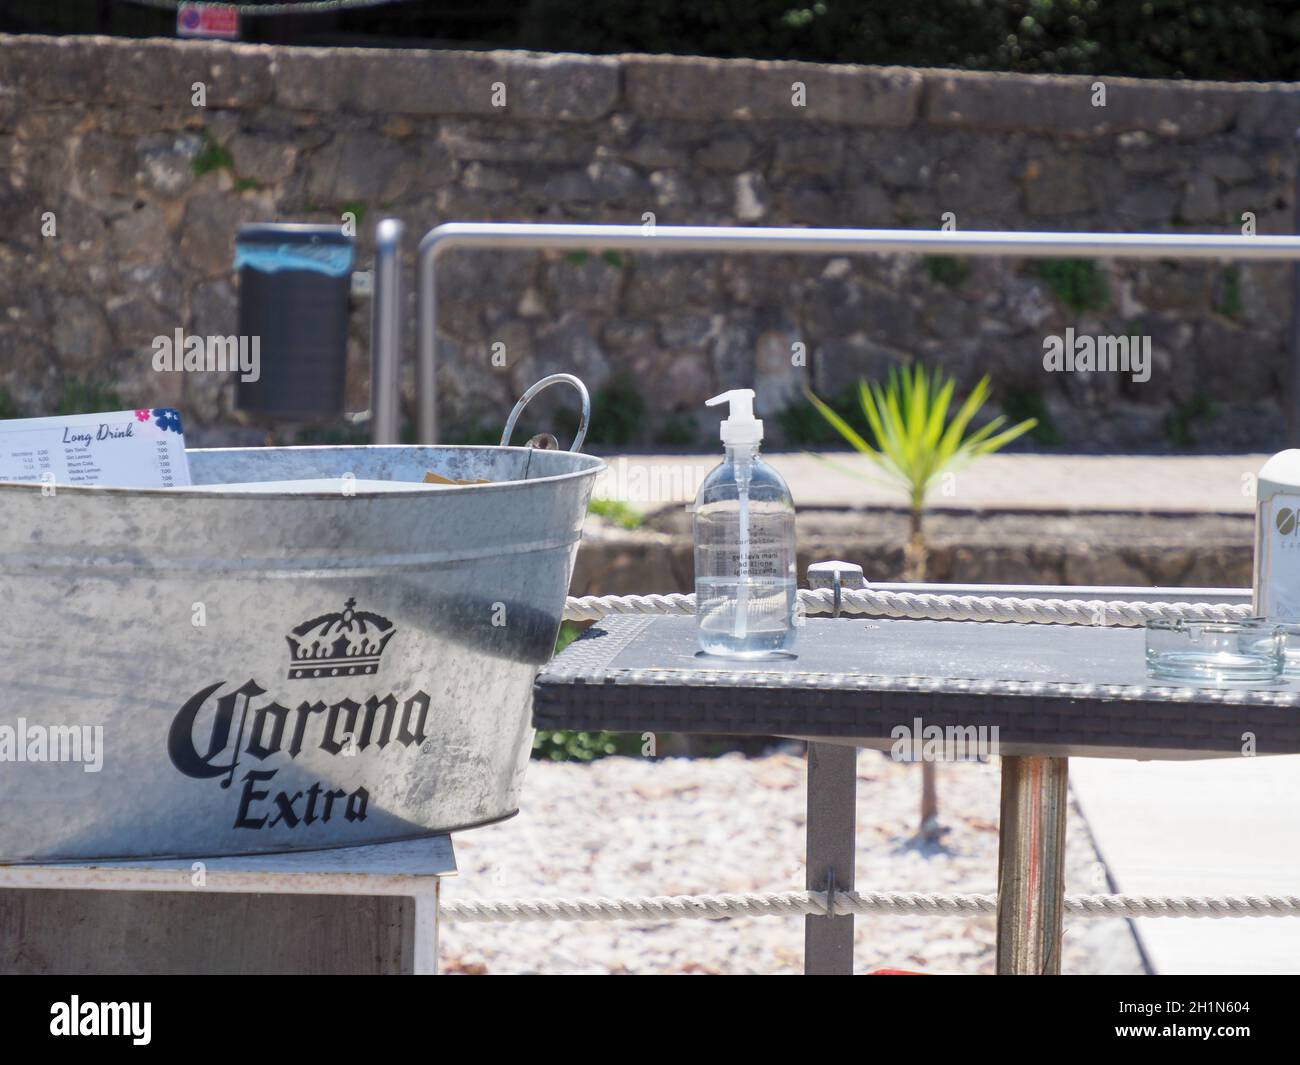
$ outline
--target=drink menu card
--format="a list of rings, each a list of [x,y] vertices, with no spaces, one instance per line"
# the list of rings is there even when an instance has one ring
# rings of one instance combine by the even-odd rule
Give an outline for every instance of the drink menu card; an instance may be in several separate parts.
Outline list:
[[[169,408],[152,408],[107,413],[0,421],[0,482],[52,483],[56,485],[158,488],[191,485],[179,412]]]

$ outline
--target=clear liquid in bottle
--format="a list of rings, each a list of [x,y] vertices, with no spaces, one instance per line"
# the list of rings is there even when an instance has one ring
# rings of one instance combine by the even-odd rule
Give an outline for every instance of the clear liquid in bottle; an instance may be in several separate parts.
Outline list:
[[[727,459],[706,478],[698,495],[694,511],[696,608],[699,647],[707,653],[732,657],[761,657],[790,651],[794,644],[797,601],[794,507],[788,488],[778,474],[757,457],[757,445],[727,447]]]

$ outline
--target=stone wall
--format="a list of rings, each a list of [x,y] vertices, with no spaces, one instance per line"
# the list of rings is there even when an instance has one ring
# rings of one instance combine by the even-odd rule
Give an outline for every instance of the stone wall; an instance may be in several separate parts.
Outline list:
[[[927,580],[940,583],[1226,588],[1250,587],[1253,577],[1253,514],[1123,513],[1028,511],[948,510],[932,507],[927,515]],[[689,513],[677,506],[651,515],[644,527],[630,532],[595,516],[588,516],[570,590],[575,595],[638,594],[694,591],[694,552]],[[803,576],[811,563],[843,558],[861,564],[869,582],[903,581],[909,517],[903,509],[828,510],[799,506],[797,571]]]
[[[408,262],[420,232],[447,220],[554,220],[767,225],[938,228],[949,213],[958,228],[1238,232],[1249,211],[1260,234],[1291,231],[1300,91],[1293,87],[1104,80],[1105,106],[1092,79],[657,57],[307,49],[120,39],[0,37],[0,268],[0,408],[34,415],[115,392],[127,403],[177,403],[202,438],[236,435],[229,380],[152,373],[150,340],[179,328],[205,335],[234,333],[233,236],[240,221],[340,221],[345,211],[360,213],[360,261],[369,261],[374,221],[392,215],[407,222]],[[476,438],[501,424],[514,396],[543,373],[569,369],[614,395],[629,382],[647,392],[648,412],[632,419],[630,444],[666,446],[713,439],[701,401],[722,388],[753,384],[773,431],[805,372],[791,356],[803,344],[814,386],[828,395],[909,356],[945,364],[968,384],[987,372],[1014,410],[1045,411],[1064,446],[1116,450],[1161,445],[1269,448],[1281,437],[1280,392],[1291,312],[1289,267],[1252,264],[1039,264],[1006,260],[452,252],[442,263],[440,411],[448,440]],[[1150,335],[1155,365],[1144,384],[1118,374],[1044,372],[1042,339],[1070,327],[1083,334]],[[368,304],[355,301],[349,394],[354,409],[367,405]],[[42,235],[44,212],[54,212],[56,236]]]

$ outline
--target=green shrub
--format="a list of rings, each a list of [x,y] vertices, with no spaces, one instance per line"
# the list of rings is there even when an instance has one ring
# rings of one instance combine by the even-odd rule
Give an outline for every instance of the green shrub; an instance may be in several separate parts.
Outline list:
[[[591,420],[587,442],[596,445],[625,446],[638,440],[646,420],[646,404],[640,389],[630,374],[620,374],[596,391],[592,399]],[[572,437],[578,429],[580,418],[579,412],[566,406],[555,413],[554,421],[564,435]],[[561,446],[567,446],[562,439]]]
[[[806,396],[800,395],[776,416],[789,445],[803,447],[843,447],[843,439]],[[859,401],[856,388],[848,387],[825,400],[828,406],[861,434],[867,433],[869,429]]]
[[[1088,259],[1049,259],[1037,261],[1034,265],[1034,271],[1047,285],[1061,305],[1077,313],[1105,308],[1110,299],[1105,277],[1095,261]]]
[[[1166,437],[1176,446],[1183,448],[1194,446],[1200,440],[1199,427],[1213,421],[1217,416],[1217,410],[1212,402],[1202,393],[1197,393],[1188,401],[1178,406],[1166,416],[1165,423]]]
[[[293,436],[295,445],[316,445],[349,446],[364,445],[370,443],[370,431],[368,426],[355,424],[348,422],[330,422],[303,424]]]
[[[600,253],[600,259],[607,265],[613,268],[620,269],[626,265],[626,258],[622,252],[612,249],[606,249]],[[590,252],[579,249],[564,253],[564,260],[570,264],[579,267],[584,266],[591,258]]]
[[[61,392],[54,414],[61,415],[106,412],[126,409],[131,406],[113,389],[74,378],[63,378]]]
[[[824,0],[748,0],[743,4],[718,0],[607,0],[597,5],[578,0],[531,0],[518,32],[520,45],[547,50],[606,53],[643,52],[1012,71],[1155,77],[1291,81],[1300,78],[1300,21],[1285,7],[1269,0],[1166,0],[1140,4],[1127,0],[933,0],[922,6],[880,0],[834,3]]]
[[[1300,24],[1290,6],[1274,0],[933,0],[921,5],[882,0],[657,0],[500,0],[485,4],[394,3],[336,13],[338,34],[358,43],[461,41],[474,47],[527,48],[569,52],[644,52],[1013,71],[1286,82],[1300,80]],[[6,0],[0,20],[8,31],[50,33],[113,33],[142,37],[173,35],[176,4],[104,4],[102,0]],[[277,19],[247,19],[247,40],[310,44],[287,32]]]
[[[633,530],[643,526],[645,519],[644,514],[630,505],[620,500],[612,499],[592,499],[589,504],[589,511],[600,516],[624,529]]]
[[[1004,394],[1001,404],[1002,411],[1013,423],[1032,418],[1036,422],[1035,427],[1028,434],[1030,438],[1043,445],[1052,446],[1063,442],[1063,436],[1052,420],[1049,411],[1041,394],[1031,390],[1009,389]]]
[[[203,145],[192,160],[192,169],[196,176],[201,176],[219,170],[233,168],[233,159],[229,152],[206,132],[203,133]]]
[[[599,758],[613,755],[640,756],[642,744],[640,734],[630,733],[537,730],[534,739],[532,757],[540,760],[589,762]]]
[[[16,402],[7,390],[0,388],[0,420],[12,419],[21,417],[21,413]]]
[[[931,281],[952,288],[957,288],[966,280],[970,272],[969,262],[953,256],[941,255],[939,256],[927,256],[924,261],[927,272]]]
[[[684,412],[674,412],[668,416],[655,434],[655,443],[672,447],[686,447],[696,443],[699,437],[699,425],[695,416]]]
[[[1235,263],[1224,269],[1214,306],[1216,312],[1228,318],[1235,319],[1240,316],[1242,309],[1241,273],[1240,269]]]

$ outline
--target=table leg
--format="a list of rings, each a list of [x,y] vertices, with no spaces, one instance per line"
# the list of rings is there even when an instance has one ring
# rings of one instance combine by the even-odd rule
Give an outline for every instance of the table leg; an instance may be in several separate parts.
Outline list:
[[[423,892],[414,896],[413,926],[411,932],[412,971],[414,975],[433,975],[438,973],[440,885],[436,881],[431,892]]]
[[[830,884],[837,891],[852,891],[854,887],[855,863],[856,750],[854,746],[809,742],[808,746],[806,887],[810,890],[825,891]],[[831,917],[810,916],[805,918],[805,973],[809,975],[848,975],[852,973],[854,922],[853,915]]]
[[[1068,793],[1068,758],[1008,756],[1001,759],[1001,815],[999,848],[997,937],[997,970],[999,974],[1059,974],[1064,890],[1064,855]]]

